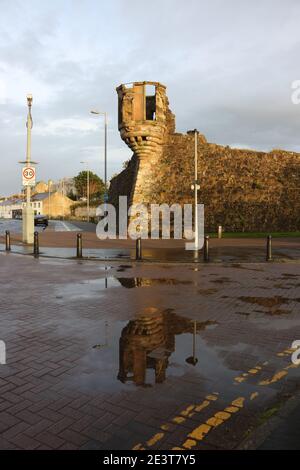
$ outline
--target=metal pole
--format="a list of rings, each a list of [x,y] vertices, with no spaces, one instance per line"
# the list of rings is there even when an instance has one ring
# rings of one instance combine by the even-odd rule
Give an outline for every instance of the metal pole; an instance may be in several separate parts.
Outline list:
[[[39,235],[37,231],[35,231],[34,234],[34,256],[37,257],[39,256]]]
[[[10,233],[7,229],[5,233],[6,247],[6,251],[11,251]]]
[[[28,107],[27,128],[27,141],[26,158],[26,162],[27,166],[29,166],[31,158],[31,136],[32,122],[31,111],[32,101],[28,100]],[[26,199],[27,207],[31,206],[30,205],[31,187],[28,185],[26,188]]]
[[[89,222],[89,213],[90,197],[90,183],[89,178],[90,180],[89,175],[89,167],[87,163],[87,222]]]
[[[204,261],[207,262],[209,261],[209,236],[207,235],[205,236],[204,245],[204,251],[203,253]]]
[[[82,258],[82,235],[83,234],[79,233],[77,235],[77,258]]]
[[[107,121],[107,114],[105,111],[104,115],[105,121],[105,139],[104,146],[105,152],[104,159],[105,173],[104,171],[105,187],[105,193],[107,193],[107,130],[108,126]]]
[[[198,133],[196,129],[195,132],[195,169],[194,167],[195,173],[195,181],[194,185],[195,201],[195,250],[199,250],[198,235],[199,237],[198,230],[198,183],[197,178],[198,180],[198,157],[197,153]]]
[[[141,238],[139,238],[141,237],[137,238],[136,243],[136,260],[142,260],[142,253]]]
[[[272,237],[273,236],[269,235],[267,237],[267,246],[266,261],[272,261]]]
[[[23,212],[23,236],[22,238],[24,243],[30,244],[33,242],[34,222],[33,211],[31,207],[31,189],[30,185],[26,185],[26,205]],[[31,160],[31,130],[33,125],[31,112],[32,102],[33,100],[32,95],[27,95],[27,100],[28,110],[26,126],[27,126],[27,136],[26,159],[26,166],[30,166]]]

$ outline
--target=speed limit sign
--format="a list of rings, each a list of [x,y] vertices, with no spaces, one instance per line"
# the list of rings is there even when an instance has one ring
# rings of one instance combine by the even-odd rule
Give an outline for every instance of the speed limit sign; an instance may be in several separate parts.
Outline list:
[[[35,184],[35,180],[36,172],[34,167],[27,166],[23,168],[22,173],[22,180],[23,186],[34,186]]]

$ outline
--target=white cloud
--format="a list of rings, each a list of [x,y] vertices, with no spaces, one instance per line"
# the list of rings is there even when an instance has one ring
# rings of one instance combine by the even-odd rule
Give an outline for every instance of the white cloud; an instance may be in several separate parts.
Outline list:
[[[0,162],[5,171],[0,174],[0,194],[19,189],[19,175],[16,171],[16,162],[24,157],[26,142],[26,93],[33,93],[33,115],[34,125],[32,137],[33,158],[40,161],[39,173],[43,179],[54,179],[73,174],[80,170],[80,160],[88,158],[100,175],[103,169],[101,154],[103,150],[103,122],[90,116],[88,111],[94,107],[108,112],[109,120],[108,152],[109,158],[109,175],[122,168],[122,162],[130,157],[130,151],[120,139],[117,126],[117,98],[115,87],[122,83],[134,80],[158,80],[166,85],[172,111],[176,114],[177,129],[184,132],[188,129],[197,127],[210,141],[245,148],[270,149],[278,146],[292,150],[299,149],[298,138],[300,107],[292,105],[290,83],[300,77],[299,58],[300,31],[298,23],[300,4],[298,0],[265,0],[261,2],[242,2],[238,0],[188,0],[152,0],[150,7],[139,0],[112,0],[108,2],[93,0],[54,0],[50,1],[30,0],[1,0],[0,33],[0,137],[1,145]]]
[[[63,119],[59,119],[48,121],[44,124],[39,124],[34,127],[34,134],[37,136],[44,136],[42,137],[51,136],[67,136],[78,135],[78,133],[87,133],[94,132],[98,129],[98,125],[94,122],[78,118],[67,118]]]

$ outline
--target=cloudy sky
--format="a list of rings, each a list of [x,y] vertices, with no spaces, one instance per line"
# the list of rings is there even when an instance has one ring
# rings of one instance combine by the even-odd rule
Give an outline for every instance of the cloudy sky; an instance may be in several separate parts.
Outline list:
[[[119,171],[123,161],[130,157],[130,151],[120,139],[117,128],[117,98],[115,87],[122,83],[140,80],[160,81],[166,85],[172,111],[176,114],[177,131],[182,132],[195,127],[206,136],[209,141],[236,146],[269,150],[277,147],[300,151],[300,107],[291,103],[291,83],[300,78],[300,0],[125,0],[0,0],[0,196],[19,190],[21,181],[18,161],[25,158],[26,134],[26,93],[31,92],[34,96],[32,158],[39,162],[38,179],[57,179],[76,174],[82,167],[81,160],[87,160],[93,170],[103,176],[103,120],[88,113],[93,108],[109,112],[109,176]]]

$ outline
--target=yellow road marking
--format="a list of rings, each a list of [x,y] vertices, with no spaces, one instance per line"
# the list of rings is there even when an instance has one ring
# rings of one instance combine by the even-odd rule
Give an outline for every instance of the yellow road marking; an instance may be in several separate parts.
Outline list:
[[[163,423],[159,428],[163,431],[167,431],[172,423],[175,424],[180,424],[186,421],[187,419],[195,414],[195,412],[200,412],[209,405],[212,401],[216,401],[218,398],[218,392],[215,392],[206,396],[204,401],[198,405],[190,405],[180,412],[180,414],[171,419],[171,424],[167,423]],[[150,438],[146,443],[147,446],[150,447],[156,444],[160,440],[164,437],[165,433],[159,432]],[[140,450],[141,442],[132,449],[135,450]]]
[[[158,433],[156,434],[146,442],[147,446],[153,446],[155,444],[164,437],[164,433]]]
[[[232,405],[237,407],[242,408],[244,405],[245,398],[244,397],[240,397],[238,398],[233,401],[232,400]]]
[[[140,443],[136,445],[131,449],[134,450],[145,450],[145,448],[141,446],[143,445]]]
[[[200,405],[196,406],[195,411],[198,412],[202,411],[202,409],[206,408],[210,403],[210,401],[208,400],[204,400]]]
[[[235,412],[239,411],[239,407],[231,406],[229,406],[223,411],[231,413],[235,413]]]
[[[164,424],[160,426],[161,429],[165,431],[169,430],[170,426],[168,424]]]
[[[190,449],[196,446],[198,441],[202,441],[209,432],[214,428],[220,425],[226,421],[231,418],[232,414],[240,410],[244,405],[245,397],[239,397],[232,401],[231,406],[226,407],[224,411],[217,412],[204,423],[201,424],[191,432],[188,435],[186,440],[183,444],[183,448]],[[232,409],[232,413],[228,410]]]
[[[220,425],[231,417],[235,413],[239,411],[244,406],[245,398],[243,397],[238,397],[228,406],[222,411],[217,412],[204,423],[201,424],[191,432],[182,447],[174,447],[172,450],[190,449],[196,445],[197,441],[201,441],[211,429]],[[218,392],[214,392],[206,396],[204,401],[198,405],[190,405],[180,412],[180,414],[174,417],[171,422],[176,424],[180,424],[184,422],[196,412],[200,412],[210,404],[210,402],[218,399]],[[282,370],[273,375],[270,379],[260,381],[258,385],[269,385],[278,381],[288,374],[288,369],[295,368],[300,365],[291,364]],[[261,366],[257,365],[239,376],[234,378],[235,382],[240,383],[246,380],[249,374],[254,375],[261,371],[268,361],[265,361]],[[146,442],[147,447],[151,447],[164,437],[165,433],[163,432],[158,432]],[[289,355],[297,348],[289,348],[276,354],[280,357]],[[160,430],[167,431],[170,429],[170,424],[165,423],[160,426]],[[145,450],[142,444],[138,443],[133,448],[133,450]],[[258,392],[253,392],[250,396],[251,401],[255,399],[259,394]]]
[[[282,357],[291,355],[297,348],[288,348],[283,351],[278,353],[277,352],[277,356]]]
[[[191,432],[188,436],[193,439],[195,439],[199,441],[201,441],[207,433],[211,430],[211,426],[207,424],[201,424]],[[184,448],[186,443],[186,441],[183,445]],[[195,444],[197,443],[194,440]],[[190,441],[189,444],[187,445],[190,445]]]
[[[269,385],[278,381],[282,378],[288,374],[288,372],[284,370],[282,370],[273,375],[274,376],[270,379],[264,380],[260,382],[259,381],[259,385]]]

